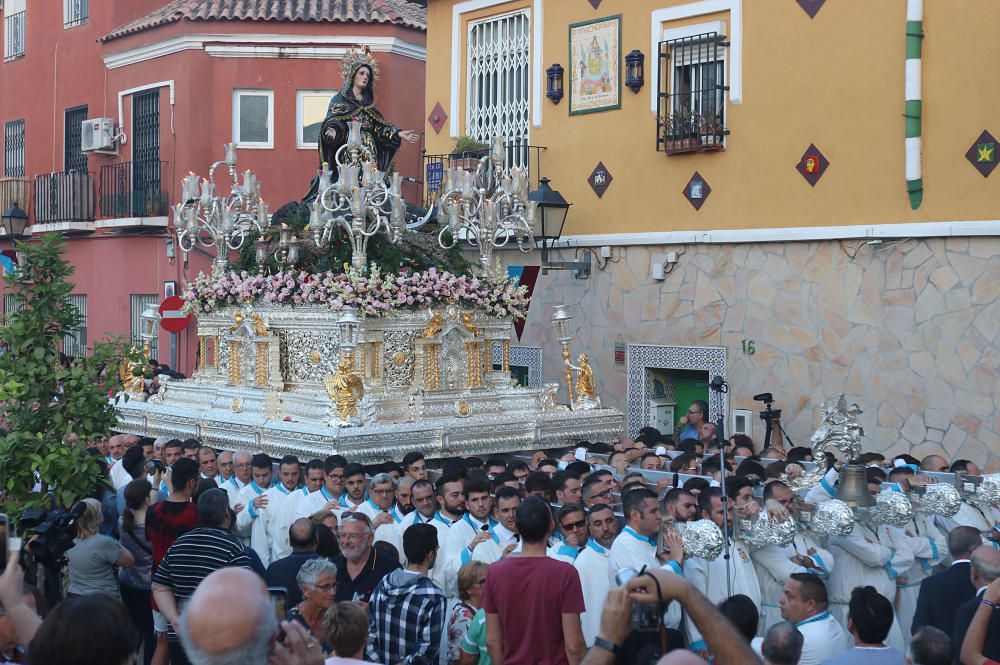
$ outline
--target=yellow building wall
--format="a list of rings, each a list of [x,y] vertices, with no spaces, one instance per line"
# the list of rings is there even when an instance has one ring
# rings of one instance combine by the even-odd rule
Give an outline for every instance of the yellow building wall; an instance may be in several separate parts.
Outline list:
[[[985,128],[1000,137],[1000,87],[991,79],[1000,62],[1000,42],[990,36],[988,26],[1000,23],[1000,4],[992,0],[926,1],[923,70],[924,199],[920,210],[910,210],[904,175],[904,77],[906,0],[830,0],[812,20],[794,0],[743,0],[743,91],[741,104],[727,103],[727,126],[731,131],[725,152],[668,156],[656,150],[656,118],[649,106],[656,53],[650,53],[651,11],[686,3],[669,0],[604,0],[596,11],[584,0],[544,0],[543,70],[556,61],[568,69],[568,24],[622,13],[622,55],[638,47],[646,56],[646,83],[637,95],[623,85],[620,110],[569,116],[569,71],[565,75],[566,98],[557,105],[543,98],[541,127],[530,127],[530,144],[546,146],[540,170],[573,205],[563,234],[580,234],[875,224],[930,221],[993,220],[1000,218],[1000,171],[985,179],[964,159],[965,152]],[[431,0],[428,9],[426,117],[438,102],[450,114],[453,0]],[[465,134],[465,39],[468,21],[533,5],[526,0],[510,2],[461,15],[459,134]],[[829,169],[814,189],[794,168],[811,142],[831,161]],[[681,194],[694,171],[700,172],[713,190],[699,212]],[[437,135],[429,123],[425,125],[428,154],[451,152],[450,117]],[[586,180],[600,160],[615,179],[602,199],[594,194]],[[671,27],[731,17],[713,13],[664,26]]]

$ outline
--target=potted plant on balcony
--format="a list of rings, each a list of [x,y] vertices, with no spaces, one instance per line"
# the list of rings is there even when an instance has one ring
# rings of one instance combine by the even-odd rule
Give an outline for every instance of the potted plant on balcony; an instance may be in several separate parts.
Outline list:
[[[664,127],[666,152],[684,152],[696,149],[701,145],[700,126],[702,118],[698,114],[687,108],[680,108],[670,114]]]
[[[150,186],[145,191],[145,213],[147,217],[161,216],[166,214],[166,203],[164,194],[158,186]]]
[[[488,145],[469,136],[463,135],[457,139],[454,147],[451,153],[451,161],[453,165],[466,170],[471,170],[475,169],[480,159],[488,154],[490,149]]]

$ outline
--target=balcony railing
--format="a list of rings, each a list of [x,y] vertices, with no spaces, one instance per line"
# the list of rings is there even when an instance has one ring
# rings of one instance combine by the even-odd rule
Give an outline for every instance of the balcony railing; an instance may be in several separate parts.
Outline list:
[[[6,211],[13,203],[17,203],[18,207],[26,213],[29,211],[30,201],[31,184],[29,180],[25,178],[4,178],[0,180],[0,211]]]
[[[125,218],[138,218],[164,216],[168,215],[169,194],[164,184],[165,178],[169,177],[168,162],[162,161],[151,161],[147,162],[123,162],[101,166],[99,181],[99,197],[101,217],[106,219]]]
[[[436,196],[441,194],[441,186],[444,173],[452,167],[468,170],[475,170],[481,158],[489,154],[489,150],[473,152],[466,152],[451,154],[423,154],[423,181],[421,185],[420,200],[425,208],[429,207]],[[533,146],[525,144],[508,144],[506,148],[506,162],[508,169],[512,166],[520,166],[527,169],[529,177],[529,187],[532,191],[537,188],[542,172],[540,163],[542,152],[546,150],[546,146]]]
[[[4,62],[25,56],[26,10],[4,17]]]
[[[36,174],[34,182],[34,224],[44,224],[66,222],[93,222],[95,218],[95,201],[93,176],[89,173],[71,171],[67,173]]]

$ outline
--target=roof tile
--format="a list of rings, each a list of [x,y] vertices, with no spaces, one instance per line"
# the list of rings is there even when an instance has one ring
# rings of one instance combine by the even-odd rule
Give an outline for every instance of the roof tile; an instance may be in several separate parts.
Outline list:
[[[391,23],[426,31],[426,8],[405,0],[172,0],[159,9],[114,29],[100,41],[108,41],[163,25],[180,21],[239,20],[289,22],[348,22]]]

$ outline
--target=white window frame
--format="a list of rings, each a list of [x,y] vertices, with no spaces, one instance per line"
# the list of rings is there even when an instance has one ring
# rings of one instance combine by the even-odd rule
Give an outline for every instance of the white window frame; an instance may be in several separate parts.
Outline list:
[[[330,99],[340,91],[335,90],[315,89],[299,89],[296,94],[296,116],[295,137],[297,149],[318,149],[318,143],[305,142],[303,138],[304,120],[304,97],[311,96],[328,95]]]
[[[658,55],[658,42],[675,37],[666,35],[664,28],[670,23],[697,17],[728,12],[729,32],[719,31],[719,34],[726,34],[730,43],[727,56],[731,58],[727,73],[727,82],[729,86],[728,103],[735,105],[742,103],[742,55],[743,31],[742,10],[743,0],[700,0],[693,2],[656,9],[651,12],[651,32],[650,53]],[[646,81],[659,81],[659,58],[653,57],[647,70]],[[650,89],[650,110],[653,115],[658,114],[658,86],[652,85]]]
[[[532,125],[532,59],[535,54],[532,53],[532,15],[529,7],[469,21],[467,24],[465,57],[466,85],[465,133],[488,144],[492,141],[492,136],[475,136],[472,125],[474,83],[472,61],[472,47],[473,33],[476,28],[489,23],[504,21],[516,16],[523,16],[526,22],[525,37],[527,41],[527,60],[525,64],[523,84],[527,91],[527,97],[524,101],[525,106],[523,123],[525,128],[523,139],[525,145],[529,145]],[[521,136],[514,137],[507,131],[501,131],[508,143],[521,139]],[[497,106],[506,107],[510,105],[509,100],[496,99]],[[488,133],[493,134],[503,128],[498,127]],[[528,167],[526,163],[518,166]]]
[[[249,149],[274,149],[275,124],[274,105],[274,90],[267,89],[237,88],[233,90],[232,117],[232,130],[233,142],[238,148]],[[240,113],[242,96],[266,96],[268,101],[268,137],[266,142],[240,141]]]
[[[63,0],[64,4],[64,29],[68,29],[82,25],[87,23],[89,19],[89,0]]]

